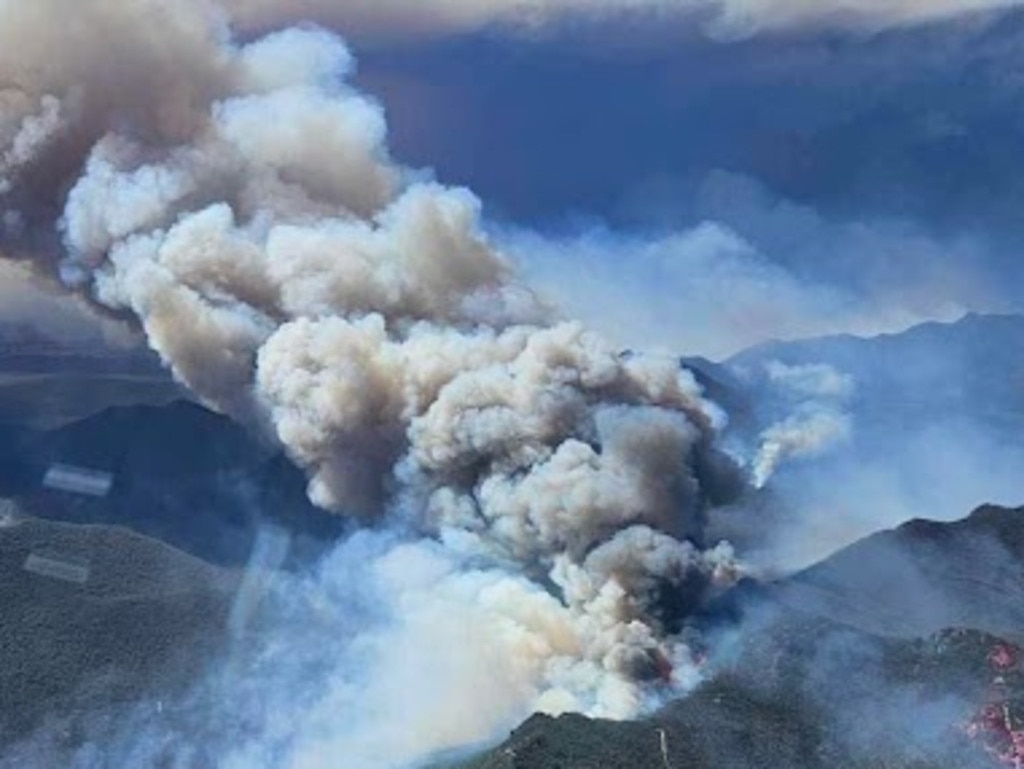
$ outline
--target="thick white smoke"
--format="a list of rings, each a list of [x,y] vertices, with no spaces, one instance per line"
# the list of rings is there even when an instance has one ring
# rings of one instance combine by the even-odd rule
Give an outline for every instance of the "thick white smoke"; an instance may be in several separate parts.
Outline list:
[[[479,203],[468,191],[443,187],[389,159],[381,108],[347,85],[352,59],[338,38],[317,29],[287,29],[243,46],[233,44],[214,7],[201,2],[80,2],[74,40],[62,45],[54,36],[65,25],[65,3],[33,0],[0,4],[0,70],[15,107],[2,113],[6,205],[27,222],[45,222],[47,209],[60,210],[61,274],[105,307],[134,317],[175,376],[207,403],[273,436],[310,476],[310,498],[327,509],[374,519],[396,534],[366,560],[366,588],[383,604],[384,630],[364,630],[321,650],[346,672],[370,649],[370,664],[384,665],[383,646],[400,659],[400,675],[370,673],[354,694],[348,677],[296,719],[284,765],[319,765],[362,733],[340,728],[354,696],[379,708],[366,717],[402,724],[374,765],[395,767],[433,750],[480,739],[536,709],[627,717],[644,704],[658,675],[670,686],[688,686],[696,674],[686,645],[667,633],[662,594],[728,584],[738,573],[728,546],[699,549],[722,415],[674,360],[624,354],[575,323],[562,321],[520,284],[481,231]],[[329,588],[357,548],[341,548],[312,587],[340,628],[348,604]],[[431,670],[438,675],[429,700],[403,700],[408,681]],[[296,633],[287,636],[297,656],[312,653]],[[452,707],[437,712],[430,702],[447,699]]]

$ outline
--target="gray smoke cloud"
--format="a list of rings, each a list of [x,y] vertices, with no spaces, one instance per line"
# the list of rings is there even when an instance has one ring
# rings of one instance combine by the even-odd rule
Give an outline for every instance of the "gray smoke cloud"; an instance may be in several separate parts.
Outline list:
[[[690,192],[673,188],[661,194],[639,194],[631,207],[642,209],[655,223],[629,231],[616,230],[603,223],[568,226],[568,233],[542,234],[511,226],[495,228],[495,238],[514,256],[534,286],[598,331],[624,346],[681,351],[720,360],[751,346],[776,339],[787,340],[846,333],[865,337],[902,331],[925,321],[953,321],[968,312],[1005,312],[1017,306],[1009,282],[988,266],[997,262],[1001,249],[968,232],[953,236],[936,234],[917,221],[894,217],[857,218],[826,214],[777,196],[751,178],[719,171],[710,173]]]
[[[136,336],[122,323],[117,322],[97,312],[95,306],[80,298],[73,299],[32,270],[30,264],[0,259],[0,322],[15,338],[4,341],[14,345],[32,343],[32,339],[18,339],[18,335],[31,335],[35,341],[59,342],[83,348],[128,348],[138,343]]]
[[[245,610],[243,640],[259,671],[246,682],[225,672],[197,686],[179,727],[139,716],[107,740],[124,766],[199,759],[189,746],[198,732],[220,765],[316,767],[349,755],[353,766],[386,769],[490,738],[536,710],[626,718],[698,682],[702,666],[661,608],[664,589],[701,594],[731,585],[744,571],[729,545],[704,541],[706,512],[735,470],[717,448],[726,417],[675,357],[621,352],[637,342],[724,355],[773,331],[796,336],[828,330],[886,330],[964,309],[961,275],[923,286],[920,303],[907,307],[904,290],[923,274],[910,269],[904,281],[865,281],[858,291],[827,274],[813,285],[762,256],[750,239],[715,220],[658,238],[621,239],[599,231],[571,241],[489,230],[473,193],[445,186],[391,158],[382,107],[350,84],[356,62],[339,38],[317,27],[288,28],[259,38],[259,31],[305,17],[343,26],[340,4],[227,3],[90,0],[76,5],[74,35],[66,35],[67,5],[57,0],[0,1],[0,245],[8,256],[54,275],[105,312],[132,320],[177,378],[208,404],[276,440],[309,476],[309,496],[320,506],[372,525],[338,546],[310,575],[271,579],[263,608]],[[854,387],[843,373],[824,366],[777,362],[761,373],[789,407],[756,437],[750,476],[764,485],[784,461],[825,456],[854,432],[847,411]],[[536,274],[546,252],[568,253],[574,285],[615,286],[620,299],[590,301],[609,317],[635,321],[636,299],[655,283],[682,291],[661,297],[646,330],[620,322],[630,336],[610,339],[566,318],[521,280],[504,247],[537,256],[526,272]],[[808,4],[792,2],[715,5],[721,35],[830,20],[873,24],[906,23],[967,9],[961,4]],[[935,243],[905,229],[834,224],[798,207],[752,205],[763,227],[808,232],[850,254],[881,243],[879,266],[896,250],[934,265]],[[418,19],[422,28],[472,29],[526,13],[538,23],[583,5],[541,7],[454,2]],[[411,5],[345,4],[355,19],[407,28]],[[624,244],[648,265],[634,282],[591,257]],[[81,766],[103,766],[95,747],[77,757]],[[897,304],[876,287],[899,288]],[[232,38],[232,19],[250,42]]]
[[[347,83],[353,59],[339,38],[318,28],[286,29],[245,44],[233,43],[225,15],[204,2],[87,2],[76,5],[75,34],[65,41],[66,4],[55,1],[0,4],[0,80],[8,84],[2,114],[3,206],[30,229],[52,228],[58,238],[38,243],[5,229],[10,252],[55,266],[63,280],[111,312],[133,318],[175,377],[205,402],[275,439],[310,476],[309,496],[324,508],[378,522],[392,532],[371,553],[340,546],[369,570],[364,587],[382,603],[383,626],[358,631],[363,644],[341,641],[331,669],[343,689],[294,714],[287,748],[265,764],[306,766],[366,733],[328,728],[350,716],[352,693],[346,682],[368,648],[424,649],[437,656],[404,659],[395,678],[383,655],[372,656],[357,698],[376,701],[375,719],[396,708],[403,739],[390,735],[366,766],[400,766],[433,751],[483,739],[532,710],[577,710],[609,717],[629,717],[662,692],[691,686],[699,671],[686,643],[667,632],[658,591],[730,584],[741,572],[727,544],[702,549],[703,518],[725,460],[714,445],[726,418],[675,359],[620,353],[618,348],[537,300],[483,231],[478,199],[391,160],[382,109]],[[331,592],[344,569],[340,555],[294,593],[319,592],[330,616],[343,616],[361,590]],[[445,670],[425,697],[405,698],[425,669]],[[313,654],[308,643],[286,632],[291,655]],[[672,678],[655,687],[650,670],[671,667]]]
[[[413,0],[359,0],[341,3],[336,0],[310,0],[295,8],[270,0],[225,0],[234,18],[245,27],[265,28],[299,16],[373,35],[433,35],[465,32],[498,25],[535,31],[548,25],[572,19],[590,19],[627,14],[689,25],[693,19],[703,20],[714,35],[736,37],[809,25],[871,29],[921,23],[967,13],[996,10],[1020,5],[1018,0],[546,0],[442,0],[427,7]]]

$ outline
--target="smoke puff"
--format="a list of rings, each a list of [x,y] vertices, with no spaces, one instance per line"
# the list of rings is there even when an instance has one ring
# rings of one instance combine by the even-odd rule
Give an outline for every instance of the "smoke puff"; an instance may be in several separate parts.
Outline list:
[[[83,156],[114,124],[130,125],[132,133],[157,143],[173,143],[189,138],[205,121],[209,102],[225,90],[232,77],[224,55],[226,28],[214,21],[219,12],[204,2],[177,3],[173,8],[148,0],[127,4],[105,0],[77,4],[69,17],[67,4],[54,0],[31,3],[8,0],[0,4],[0,70],[3,74],[3,89],[0,93],[0,139],[3,143],[3,174],[10,189],[9,205],[37,216],[49,216],[59,207],[64,175],[76,172]]]
[[[758,488],[763,487],[785,459],[816,456],[849,437],[851,430],[851,421],[847,415],[826,410],[808,409],[768,428],[761,436],[761,446],[753,465],[754,486]]]
[[[45,95],[40,98],[38,112],[28,114],[21,118],[7,144],[8,149],[0,159],[0,190],[6,191],[10,189],[11,183],[7,177],[17,169],[30,163],[42,152],[45,146],[59,130],[62,121],[60,101],[49,95]],[[7,123],[17,122],[13,120]]]
[[[282,184],[298,183],[313,199],[344,207],[359,215],[368,215],[377,210],[389,196],[394,184],[393,172],[382,158],[377,157],[385,131],[380,109],[357,97],[340,99],[301,88],[296,88],[229,100],[219,104],[215,116],[217,135],[235,149],[244,162],[261,166],[278,177]],[[281,124],[268,124],[268,115],[276,115]]]
[[[390,317],[453,322],[476,317],[470,303],[494,300],[500,304],[509,272],[507,264],[492,251],[476,229],[480,204],[465,190],[448,190],[436,185],[418,185],[409,189],[377,218],[377,226],[355,220],[325,221],[316,227],[282,226],[270,231],[267,242],[268,269],[272,280],[281,287],[282,309],[294,315],[314,315],[379,311]]]
[[[851,438],[853,421],[847,409],[856,391],[854,378],[826,364],[789,365],[770,359],[755,371],[741,369],[739,373],[751,383],[761,378],[778,401],[775,409],[783,411],[783,416],[764,430],[758,439],[760,445],[752,463],[752,481],[756,488],[764,487],[782,463],[788,460],[817,457]]]
[[[291,87],[301,87],[309,83],[329,86],[339,77],[348,77],[355,72],[355,59],[334,34],[313,29],[287,29],[266,36],[245,47],[239,55],[245,86],[249,90],[270,92]]]

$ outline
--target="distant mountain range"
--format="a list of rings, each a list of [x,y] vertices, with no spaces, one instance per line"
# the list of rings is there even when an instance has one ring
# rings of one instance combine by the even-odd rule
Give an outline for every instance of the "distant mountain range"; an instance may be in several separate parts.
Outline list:
[[[969,315],[954,324],[927,323],[902,333],[866,339],[843,336],[759,345],[720,364],[687,360],[732,417],[727,439],[748,458],[756,454],[764,433],[777,423],[796,429],[819,413],[846,420],[847,432],[816,450],[783,458],[767,489],[747,510],[756,509],[761,524],[752,526],[747,518],[722,516],[719,534],[768,551],[783,565],[803,565],[867,534],[918,516],[950,521],[987,501],[1012,506],[1024,501],[1024,330],[1024,315]]]
[[[855,380],[851,408],[867,420],[908,425],[933,419],[947,413],[967,414],[999,430],[1024,430],[1024,315],[968,315],[954,323],[925,323],[898,334],[890,334],[869,338],[834,336],[791,342],[774,342],[755,346],[725,361],[724,367],[734,379],[762,381],[765,364],[774,361],[789,366],[826,364]]]
[[[767,582],[748,580],[707,610],[700,622],[710,634],[711,673],[696,692],[637,722],[614,723],[573,716],[531,718],[498,747],[473,760],[440,764],[465,769],[676,769],[776,769],[995,767],[1024,765],[1024,689],[1021,644],[1024,634],[1024,508],[983,506],[961,521],[965,500],[1024,498],[1024,317],[969,315],[953,324],[928,323],[902,333],[867,339],[845,336],[758,345],[720,364],[700,359],[683,359],[710,395],[731,413],[733,439],[754,449],[762,432],[801,408],[829,408],[849,415],[853,428],[849,439],[821,453],[782,465],[771,487],[722,524],[720,533],[745,539],[749,547],[813,549],[852,543],[789,577]]]
[[[788,769],[998,767],[1024,717],[1024,518],[1024,455],[1019,438],[1024,420],[1024,317],[970,316],[955,324],[930,324],[872,341],[845,337],[761,345],[722,363],[684,361],[734,419],[726,439],[755,446],[763,431],[807,401],[850,413],[852,437],[828,451],[783,464],[766,489],[722,517],[721,533],[738,534],[740,548],[820,547],[828,557],[788,577],[748,579],[693,618],[707,639],[708,679],[696,692],[635,723],[610,723],[573,716],[531,718],[500,746],[462,765],[474,769],[641,769],[781,767]],[[291,541],[285,568],[308,561],[348,531],[345,522],[314,508],[305,497],[305,478],[275,446],[187,399],[151,361],[134,377],[63,367],[72,357],[36,348],[33,366],[18,369],[19,352],[0,361],[0,370],[22,388],[0,392],[0,583],[0,697],[0,743],[10,744],[48,719],[90,719],[93,712],[158,696],[171,702],[199,671],[194,662],[223,654],[241,570],[267,526],[286,532]],[[833,523],[846,510],[864,513],[840,535],[800,541],[823,522],[811,514],[826,508]],[[962,502],[985,493],[986,483],[1005,507],[983,506],[963,521],[949,522],[974,506]],[[900,478],[905,494],[891,509],[882,479]],[[43,391],[55,396],[24,410],[17,404]],[[36,390],[41,373],[55,390]],[[978,480],[967,489],[958,473]]]

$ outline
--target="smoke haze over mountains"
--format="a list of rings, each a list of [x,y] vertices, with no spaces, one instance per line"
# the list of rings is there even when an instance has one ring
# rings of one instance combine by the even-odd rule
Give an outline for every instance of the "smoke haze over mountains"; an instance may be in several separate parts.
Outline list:
[[[305,685],[304,651],[331,655],[328,667],[280,744],[265,724],[221,759],[251,765],[304,764],[328,753],[361,756],[360,765],[392,766],[481,738],[537,709],[627,717],[662,693],[692,684],[694,663],[687,643],[666,633],[656,597],[667,585],[696,592],[729,584],[738,572],[727,544],[702,548],[705,509],[731,469],[713,441],[722,416],[675,361],[622,354],[575,323],[562,321],[520,284],[479,227],[479,204],[469,191],[442,187],[390,161],[380,107],[345,85],[352,61],[340,38],[316,29],[288,29],[237,47],[200,3],[176,6],[91,4],[83,8],[82,37],[60,50],[46,38],[61,26],[59,5],[5,6],[4,34],[38,43],[44,59],[17,57],[5,65],[10,104],[5,179],[12,196],[10,219],[40,227],[53,215],[61,250],[37,255],[106,309],[135,317],[153,350],[198,398],[278,442],[310,477],[309,498],[336,513],[382,521],[392,533],[348,542],[295,592],[317,591],[339,640],[285,637],[288,658],[274,661],[258,702]],[[374,696],[390,707],[403,700],[409,712],[339,732],[323,725],[352,720]],[[445,706],[411,696],[423,675],[447,666]],[[157,735],[132,747],[130,763],[156,761],[163,745],[186,737]],[[509,681],[481,698],[475,671],[492,671],[501,659]],[[376,607],[348,637],[343,629],[369,595]],[[355,566],[369,575],[337,595],[332,588]],[[132,46],[117,63],[108,66],[107,49],[127,39]],[[208,721],[233,698],[218,690]],[[411,644],[431,653],[419,664],[403,650]],[[677,671],[659,685],[650,682],[658,667]],[[14,232],[13,252],[37,256]],[[377,757],[361,743],[389,746]],[[399,731],[374,737],[376,723]],[[166,67],[186,56],[189,69]],[[428,728],[427,718],[451,727]]]
[[[1016,236],[967,226],[952,236],[920,211],[851,213],[833,201],[789,199],[756,178],[755,168],[692,167],[677,178],[618,177],[629,192],[603,211],[554,205],[548,217],[515,214],[522,192],[512,184],[495,217],[469,188],[447,185],[443,165],[466,163],[452,147],[471,146],[480,165],[516,163],[501,147],[424,121],[424,134],[440,136],[440,171],[407,166],[389,142],[388,93],[402,121],[419,97],[388,70],[446,50],[445,36],[479,32],[500,48],[528,28],[550,35],[577,17],[590,24],[623,11],[674,19],[701,51],[737,44],[757,62],[776,42],[708,42],[772,32],[903,29],[966,12],[993,12],[1010,2],[820,3],[783,2],[550,4],[450,2],[424,14],[412,3],[311,3],[300,7],[260,0],[81,2],[70,17],[59,0],[0,1],[0,244],[13,285],[46,284],[17,317],[70,344],[101,345],[139,335],[197,401],[234,419],[305,471],[312,503],[351,521],[347,534],[316,564],[271,578],[260,617],[236,630],[231,655],[178,703],[176,717],[149,723],[139,710],[123,726],[99,725],[93,739],[112,747],[121,765],[210,760],[221,766],[321,767],[340,754],[365,769],[406,766],[492,738],[535,711],[627,719],[690,690],[701,678],[700,642],[682,624],[757,566],[791,566],[790,549],[817,556],[865,532],[853,525],[810,546],[799,535],[829,498],[798,474],[803,461],[826,486],[879,448],[892,426],[873,404],[913,392],[906,382],[870,391],[880,377],[857,352],[836,361],[827,346],[806,355],[747,353],[718,368],[680,367],[678,355],[729,356],[766,339],[903,330],[924,320],[953,320],[968,311],[1019,310],[1018,265],[1002,250]],[[952,405],[979,435],[970,446],[990,472],[977,487],[1010,491],[1024,464],[975,412],[969,393]],[[793,508],[793,519],[751,526],[752,499],[763,486]],[[17,747],[20,760],[45,764],[53,734],[39,733]],[[882,504],[871,525],[895,523],[922,499],[912,490],[902,506]],[[944,141],[960,134],[956,120],[937,114],[927,127]],[[349,29],[370,48],[368,73],[341,37]],[[88,744],[75,757],[78,766],[105,766],[112,760]],[[925,380],[926,387],[970,370],[965,360]],[[918,479],[910,467],[935,461],[911,450],[899,468]],[[447,94],[474,115],[478,91]],[[378,38],[401,38],[390,65]],[[361,86],[388,82],[383,103]],[[981,13],[963,23],[986,30],[993,16]],[[926,343],[917,352],[925,363],[943,354]],[[998,393],[999,407],[1019,403],[1013,390]],[[704,377],[727,379],[718,395]],[[572,157],[553,173],[572,176]],[[747,404],[731,415],[725,401]]]

